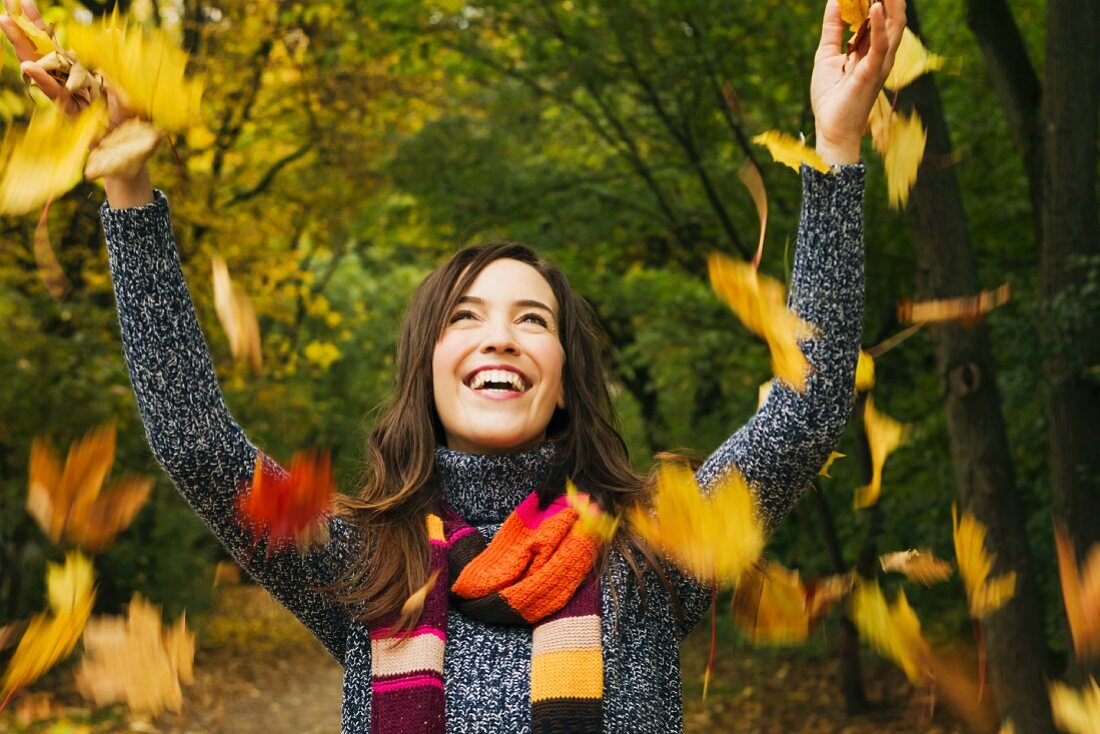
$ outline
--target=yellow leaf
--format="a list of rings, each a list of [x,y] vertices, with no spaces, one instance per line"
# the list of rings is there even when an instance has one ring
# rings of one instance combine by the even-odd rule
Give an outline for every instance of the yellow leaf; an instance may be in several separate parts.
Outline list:
[[[603,542],[610,542],[614,537],[621,519],[606,513],[585,493],[579,492],[572,480],[567,480],[566,489],[566,496],[568,504],[577,511],[582,529],[589,534]]]
[[[0,697],[5,697],[16,690],[28,686],[57,663],[69,655],[78,641],[91,612],[95,596],[91,563],[79,553],[69,553],[63,566],[52,563],[48,564],[47,584],[50,612],[36,615],[31,619],[10,661],[0,688]]]
[[[802,162],[822,173],[829,173],[830,167],[816,152],[797,139],[787,134],[773,130],[756,135],[752,141],[767,148],[775,161],[799,172]]]
[[[47,221],[48,208],[43,213],[35,230],[33,241],[33,251],[39,274],[49,295],[56,300],[60,299],[71,289],[71,283],[67,277],[51,245]]]
[[[798,344],[798,340],[813,337],[814,328],[800,319],[786,306],[786,288],[776,280],[759,274],[750,264],[736,261],[714,252],[709,258],[708,267],[712,286],[719,297],[727,304],[750,331],[766,340],[771,353],[773,373],[797,391],[804,390],[809,364]]]
[[[232,282],[224,259],[217,255],[211,257],[213,273],[212,277],[216,314],[226,333],[231,352],[235,360],[248,362],[257,374],[263,369],[262,344],[255,312],[251,299]],[[309,347],[317,342],[307,345],[307,357],[317,361],[322,355],[316,352],[316,346],[311,358]],[[328,363],[323,365],[325,369],[340,356],[337,349],[336,353]]]
[[[900,592],[893,605],[888,605],[878,583],[858,582],[852,594],[852,617],[862,636],[879,652],[892,660],[902,669],[913,684],[922,685],[928,682],[928,664],[931,649],[921,635],[920,624],[904,593]]]
[[[918,323],[959,321],[968,326],[980,320],[988,312],[1008,302],[1011,297],[1011,287],[1009,283],[1004,283],[996,289],[983,291],[977,294],[944,299],[938,299],[916,302],[903,298],[899,303],[897,312],[899,320],[905,323]]]
[[[910,29],[906,27],[895,56],[894,65],[885,83],[885,87],[891,89],[903,88],[919,77],[926,73],[942,69],[946,61],[944,57],[929,52],[923,45],[920,40]]]
[[[1074,646],[1078,659],[1083,661],[1100,657],[1100,544],[1093,545],[1086,562],[1079,571],[1072,542],[1063,527],[1057,526],[1055,530],[1060,579],[1066,613]]]
[[[758,400],[757,409],[763,406],[770,394],[773,386],[773,380],[767,380],[758,387]]]
[[[869,115],[868,123],[873,145],[880,155],[885,156],[889,146],[890,132],[890,126],[893,115],[893,108],[890,100],[881,90]]]
[[[936,558],[929,549],[900,551],[880,555],[880,563],[883,571],[901,573],[911,580],[927,585],[944,581],[952,575],[953,567],[950,563]]]
[[[187,54],[176,46],[168,33],[160,29],[145,34],[139,27],[130,26],[115,13],[92,25],[73,24],[69,29],[68,42],[85,66],[103,74],[109,85],[123,97],[126,106],[164,131],[175,132],[200,123],[202,82],[186,78]]]
[[[150,123],[137,118],[131,118],[114,129],[100,140],[90,152],[84,170],[85,177],[89,180],[110,176],[133,177],[155,149],[160,140],[160,135]]]
[[[10,16],[15,23],[32,44],[38,59],[59,49],[49,34],[40,28],[21,11]],[[18,6],[18,2],[12,3],[13,7]]]
[[[907,204],[909,193],[917,177],[920,164],[923,157],[926,143],[926,131],[916,111],[909,115],[903,115],[895,112],[891,118],[889,140],[884,158],[890,206],[900,208]]]
[[[861,349],[858,357],[855,378],[855,388],[856,392],[865,392],[871,389],[875,383],[875,365],[874,358],[864,350]]]
[[[833,450],[824,465],[819,471],[818,476],[830,477],[832,476],[828,473],[831,466],[837,459],[845,457],[847,455],[834,451]]]
[[[842,20],[850,25],[850,30],[856,31],[868,17],[870,4],[868,0],[839,0],[839,4]]]
[[[155,715],[166,709],[178,712],[182,704],[181,680],[186,682],[192,679],[192,664],[194,652],[194,639],[182,619],[172,630],[163,632],[160,609],[135,594],[130,603],[127,617],[98,617],[88,623],[84,633],[85,654],[77,673],[77,688],[84,697],[98,705],[124,701],[133,713]]]
[[[981,618],[997,610],[1014,595],[1016,581],[1016,572],[1008,572],[994,579],[989,579],[996,556],[985,550],[986,527],[968,511],[963,514],[962,519],[958,518],[957,507],[952,506],[953,534],[958,569],[967,591],[971,616]]]
[[[1090,678],[1088,685],[1079,692],[1059,682],[1055,682],[1050,685],[1050,699],[1056,725],[1060,729],[1075,734],[1100,734],[1100,687],[1095,680]]]
[[[889,455],[900,446],[905,439],[906,430],[905,426],[887,415],[878,412],[875,408],[871,397],[867,396],[864,409],[864,425],[870,450],[872,465],[872,479],[870,483],[856,490],[855,495],[854,507],[858,509],[870,507],[878,501],[881,491],[882,475],[885,462]]]
[[[802,582],[797,571],[790,570],[777,563],[769,562],[761,566],[751,565],[737,582],[732,604],[733,617],[742,631],[753,644],[799,644],[806,640],[815,621],[825,614],[831,606],[852,588],[851,576],[835,576],[822,579],[807,585]]]
[[[105,103],[98,102],[84,109],[74,120],[53,104],[35,109],[25,134],[9,128],[0,150],[0,168],[4,171],[0,183],[0,213],[22,214],[41,207],[49,200],[66,192],[81,180],[84,161],[90,144],[105,130],[107,121]]]
[[[628,510],[628,519],[640,535],[657,550],[705,583],[733,584],[750,564],[760,556],[764,541],[763,532],[756,516],[755,502],[750,490],[740,473],[733,469],[716,485],[710,497],[704,497],[690,469],[681,464],[663,464],[658,469],[651,508],[635,506]]]
[[[758,265],[761,258],[765,240],[768,216],[768,206],[766,192],[760,171],[752,161],[746,161],[739,174],[739,178],[749,191],[757,210],[759,222],[759,230],[758,247],[753,262]]]

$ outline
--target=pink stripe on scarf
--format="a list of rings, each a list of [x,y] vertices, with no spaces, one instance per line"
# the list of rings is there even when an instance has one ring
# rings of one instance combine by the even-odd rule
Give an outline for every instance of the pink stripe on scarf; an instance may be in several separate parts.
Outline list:
[[[408,633],[394,638],[395,640],[405,637],[413,637],[425,634],[432,634],[442,640],[446,640],[446,632],[430,625],[423,624],[415,627]],[[371,639],[376,640],[391,637],[390,627],[379,629],[371,629]]]
[[[412,688],[425,687],[435,687],[441,690],[443,689],[443,681],[436,676],[426,675],[411,677],[403,677],[392,680],[377,680],[373,681],[373,689],[376,694]]]
[[[532,493],[522,502],[516,508],[514,512],[524,523],[530,529],[535,529],[546,519],[555,515],[560,511],[568,507],[567,497],[562,496],[553,501],[544,509],[540,509],[537,493]]]

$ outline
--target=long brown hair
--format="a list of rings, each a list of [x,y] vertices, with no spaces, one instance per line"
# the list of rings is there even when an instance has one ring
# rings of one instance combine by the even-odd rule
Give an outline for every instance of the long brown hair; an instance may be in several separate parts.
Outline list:
[[[361,554],[330,590],[362,620],[372,620],[400,610],[405,600],[428,580],[429,548],[424,515],[433,508],[441,493],[434,466],[436,449],[446,438],[433,401],[432,356],[448,318],[458,301],[486,266],[497,259],[512,259],[530,265],[548,282],[559,304],[559,335],[565,354],[563,373],[565,409],[556,409],[547,427],[547,440],[555,443],[555,474],[569,477],[608,512],[618,512],[639,499],[648,482],[631,468],[626,445],[618,430],[603,360],[605,341],[593,308],[573,290],[563,272],[522,243],[504,241],[465,247],[428,275],[416,290],[404,318],[396,359],[397,383],[393,400],[374,425],[367,441],[367,467],[358,498],[342,497],[337,510],[362,530],[367,541]],[[625,525],[613,541],[634,572],[644,595],[643,572],[651,567],[670,591],[662,566],[645,543]]]

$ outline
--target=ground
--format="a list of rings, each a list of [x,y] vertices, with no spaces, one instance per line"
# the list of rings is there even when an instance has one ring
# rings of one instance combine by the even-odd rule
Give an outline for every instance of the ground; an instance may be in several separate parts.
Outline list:
[[[0,717],[0,731],[46,734],[99,734],[134,731],[167,734],[338,734],[342,671],[314,638],[260,588],[244,585],[219,588],[215,612],[193,621],[199,637],[195,683],[186,688],[183,711],[162,714],[153,721],[134,721],[119,709],[94,714],[83,709],[59,683],[56,706],[64,708],[51,718],[21,727],[9,712]],[[868,697],[880,703],[871,715],[846,717],[837,687],[837,667],[832,655],[791,651],[757,651],[734,648],[734,642],[723,639],[706,701],[702,700],[700,683],[709,644],[709,625],[704,625],[684,643],[683,657],[686,733],[785,734],[840,732],[848,734],[961,731],[952,724],[927,720],[927,708],[913,701],[913,690],[893,668],[867,653],[865,660]]]

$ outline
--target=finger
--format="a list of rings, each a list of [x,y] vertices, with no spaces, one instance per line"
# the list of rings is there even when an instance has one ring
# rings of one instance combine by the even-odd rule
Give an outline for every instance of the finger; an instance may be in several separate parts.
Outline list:
[[[825,7],[821,37],[817,55],[833,56],[842,54],[842,44],[845,31],[845,24],[842,19],[838,0],[828,0]]]
[[[906,0],[885,0],[886,20],[887,35],[890,43],[890,48],[891,52],[896,50],[900,44],[903,33],[907,24],[906,7]]]
[[[871,5],[869,13],[870,30],[869,39],[869,46],[865,55],[859,60],[859,66],[865,69],[870,78],[878,77],[882,70],[889,46],[889,41],[886,34],[886,25],[885,10],[881,2]]]
[[[20,0],[3,0],[3,5],[7,14],[10,15],[19,15],[21,11],[21,6],[17,6],[16,4]]]
[[[0,16],[0,27],[11,43],[15,51],[17,58],[21,61],[35,60],[38,56],[32,43],[26,35],[8,15]]]
[[[35,0],[21,0],[23,11],[30,20],[42,30],[48,30],[34,1]]]
[[[25,61],[20,64],[20,69],[23,75],[30,78],[41,90],[48,97],[56,102],[60,102],[61,94],[66,92],[65,88],[39,64],[33,61]]]

